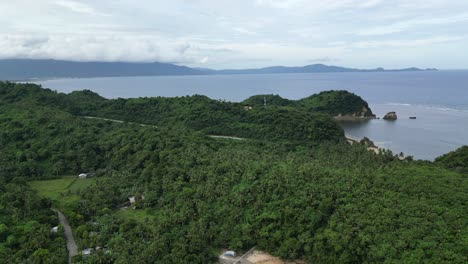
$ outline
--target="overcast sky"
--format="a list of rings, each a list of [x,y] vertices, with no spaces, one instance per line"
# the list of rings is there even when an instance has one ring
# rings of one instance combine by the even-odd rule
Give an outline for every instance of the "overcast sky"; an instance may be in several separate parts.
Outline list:
[[[47,58],[89,61],[156,61],[169,62],[196,67],[225,68],[245,68],[278,65],[295,66],[318,63],[364,68],[438,67],[444,69],[455,69],[468,68],[468,0],[228,0],[15,0],[0,0],[0,58]]]

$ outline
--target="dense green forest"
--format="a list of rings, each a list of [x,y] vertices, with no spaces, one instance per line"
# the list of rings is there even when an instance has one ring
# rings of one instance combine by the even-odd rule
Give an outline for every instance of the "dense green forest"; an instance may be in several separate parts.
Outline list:
[[[69,94],[60,94],[50,90],[45,90],[36,85],[29,85],[5,83],[0,87],[0,98],[5,102],[13,102],[20,99],[39,105],[62,110],[78,116],[90,116],[101,117],[166,127],[173,127],[177,126],[210,134],[272,140],[285,140],[304,142],[309,142],[317,140],[327,140],[338,141],[344,138],[344,132],[330,116],[320,112],[308,112],[301,108],[276,106],[262,107],[255,107],[251,110],[247,110],[240,104],[213,100],[205,96],[200,95],[171,98],[145,98],[108,100],[90,91],[80,91]]]
[[[463,146],[458,149],[454,151],[448,153],[436,159],[435,162],[442,165],[447,168],[455,170],[461,172],[468,173],[468,146]]]
[[[299,100],[290,100],[283,98],[278,95],[258,95],[250,97],[241,103],[248,106],[258,107],[266,105],[282,106],[289,106],[315,113],[317,112],[324,113],[334,116],[341,115],[351,115],[368,117],[372,117],[374,116],[367,102],[360,97],[347,91],[324,91]]]
[[[51,232],[51,228],[57,225],[57,217],[50,209],[50,201],[38,197],[27,185],[26,179],[17,177],[11,180],[6,180],[0,173],[0,263],[65,263],[68,257],[66,249],[64,246],[65,241],[61,230],[57,233]]]
[[[303,106],[313,111],[318,111],[333,115],[333,116],[340,115],[350,115],[354,114],[358,116],[372,117],[373,113],[369,107],[367,102],[360,97],[346,91],[324,91],[317,94],[312,95],[309,97],[299,100],[298,103]]]
[[[64,263],[66,248],[61,233],[51,233],[50,229],[58,223],[50,207],[58,207],[66,214],[72,226],[80,248],[103,248],[84,258],[78,256],[73,259],[78,263],[214,263],[222,249],[247,250],[253,246],[285,259],[302,259],[310,263],[419,263],[466,263],[468,259],[467,193],[468,185],[466,174],[444,168],[454,156],[445,157],[443,164],[424,161],[399,160],[388,150],[378,155],[368,151],[365,145],[350,145],[344,141],[335,121],[323,113],[314,113],[291,105],[245,110],[243,105],[212,100],[202,96],[184,97],[174,99],[152,98],[106,100],[89,91],[62,94],[25,84],[0,83],[0,258],[0,263]],[[84,172],[96,172],[96,178],[89,186],[70,193],[63,193],[57,201],[42,198],[28,187],[31,180],[54,179]],[[222,132],[211,119],[203,120],[205,116],[215,117],[241,131],[231,135],[245,136],[246,140],[215,139],[208,136]],[[79,117],[91,115],[135,122],[120,123]],[[128,197],[137,196],[135,210],[122,208]],[[284,124],[299,126],[296,130]],[[140,126],[138,122],[156,126]],[[314,127],[322,130],[307,130]]]

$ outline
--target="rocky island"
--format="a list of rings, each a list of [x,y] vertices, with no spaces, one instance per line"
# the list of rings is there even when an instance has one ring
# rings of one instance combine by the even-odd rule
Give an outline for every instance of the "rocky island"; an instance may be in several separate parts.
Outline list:
[[[397,117],[396,112],[389,112],[382,118],[385,120],[397,120]]]

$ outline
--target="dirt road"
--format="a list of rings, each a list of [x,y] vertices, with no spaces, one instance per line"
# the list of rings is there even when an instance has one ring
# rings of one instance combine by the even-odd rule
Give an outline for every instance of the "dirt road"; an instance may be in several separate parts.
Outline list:
[[[78,253],[78,248],[74,239],[71,227],[68,222],[66,218],[63,214],[63,213],[57,210],[53,210],[58,214],[59,221],[62,226],[63,226],[65,235],[66,237],[67,244],[67,248],[69,253],[69,263],[71,263],[71,259],[72,257],[77,255]]]

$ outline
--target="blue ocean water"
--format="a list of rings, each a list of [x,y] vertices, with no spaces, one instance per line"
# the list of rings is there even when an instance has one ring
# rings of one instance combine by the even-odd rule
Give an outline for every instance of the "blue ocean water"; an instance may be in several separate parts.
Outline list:
[[[367,136],[383,147],[390,149],[396,153],[402,152],[420,159],[432,159],[468,143],[468,71],[429,71],[424,72],[324,73],[300,74],[231,75],[185,76],[130,77],[75,79],[61,79],[37,81],[45,87],[67,93],[76,90],[90,89],[107,98],[121,98],[163,96],[168,97],[198,94],[205,95],[211,98],[232,101],[241,101],[252,95],[261,94],[277,94],[290,99],[299,99],[324,90],[347,90],[355,93],[369,102],[371,108],[379,117],[390,111],[396,111],[399,118],[396,122],[374,120],[363,123],[344,123],[343,127],[348,134],[355,137]],[[410,120],[408,116],[416,116],[417,120]]]

